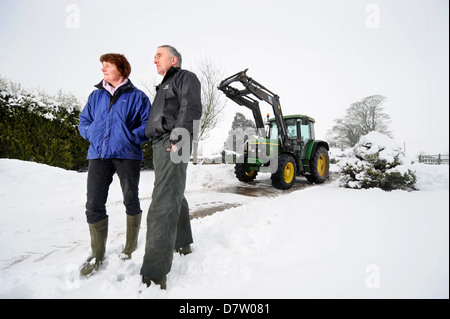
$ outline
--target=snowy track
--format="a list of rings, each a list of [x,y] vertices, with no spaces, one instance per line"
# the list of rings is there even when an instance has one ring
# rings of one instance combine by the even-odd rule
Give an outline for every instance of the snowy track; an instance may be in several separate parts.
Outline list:
[[[196,218],[201,218],[228,209],[241,206],[245,203],[257,201],[258,199],[275,197],[288,194],[292,192],[315,186],[322,186],[310,184],[304,177],[297,177],[296,182],[292,188],[288,190],[280,190],[273,187],[270,178],[270,174],[264,174],[254,181],[255,182],[249,183],[236,182],[236,184],[218,188],[207,192],[203,192],[199,194],[192,194],[188,192],[187,196],[190,203],[194,199],[194,204],[190,206],[191,219]],[[333,174],[331,178],[324,184],[327,184],[337,178],[337,174]],[[206,202],[203,198],[213,198],[212,202]],[[196,200],[196,198],[200,198],[200,200]]]
[[[434,166],[417,165],[418,185],[421,190],[416,192],[342,189],[333,181],[317,187],[307,187],[306,181],[299,177],[294,190],[286,192],[272,189],[269,176],[259,176],[255,184],[242,184],[234,178],[233,167],[225,165],[189,166],[186,196],[191,208],[194,239],[193,253],[187,256],[175,255],[166,291],[161,291],[156,287],[144,288],[139,273],[144,252],[145,221],[142,226],[137,249],[131,260],[124,262],[118,257],[125,242],[125,217],[120,186],[116,177],[111,187],[107,207],[110,220],[106,259],[100,272],[89,278],[79,278],[78,269],[90,252],[89,235],[84,213],[86,186],[86,173],[77,173],[33,163],[0,159],[0,298],[448,298],[449,238],[448,166]],[[140,187],[141,204],[145,214],[149,206],[153,184],[153,172],[142,172]]]

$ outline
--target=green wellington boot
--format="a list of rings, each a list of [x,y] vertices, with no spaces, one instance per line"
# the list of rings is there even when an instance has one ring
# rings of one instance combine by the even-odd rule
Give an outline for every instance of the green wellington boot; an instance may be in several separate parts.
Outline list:
[[[131,259],[131,255],[137,248],[137,244],[140,227],[142,215],[142,211],[141,213],[137,215],[131,216],[127,214],[127,221],[126,242],[125,247],[120,256],[121,260],[126,260]]]
[[[91,245],[92,253],[85,263],[81,266],[80,271],[81,276],[87,276],[91,274],[95,270],[96,272],[104,259],[107,238],[108,230],[108,218],[106,218],[101,221],[93,224],[89,224],[89,228],[91,240]]]

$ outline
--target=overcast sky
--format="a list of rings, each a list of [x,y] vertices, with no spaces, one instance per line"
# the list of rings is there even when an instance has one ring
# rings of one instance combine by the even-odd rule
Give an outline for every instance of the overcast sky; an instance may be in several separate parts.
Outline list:
[[[52,94],[61,89],[74,93],[83,102],[102,78],[99,56],[105,52],[125,53],[132,66],[131,81],[143,90],[143,84],[151,85],[161,81],[152,62],[157,45],[172,44],[183,54],[183,68],[194,70],[196,62],[207,56],[228,77],[248,67],[250,76],[280,96],[284,114],[305,114],[316,118],[316,137],[324,138],[336,118],[343,117],[350,104],[370,95],[379,94],[386,96],[385,111],[392,117],[391,128],[395,139],[410,152],[443,153],[449,151],[449,0],[229,0],[225,1],[203,0],[166,1],[110,0],[69,1],[53,0],[0,0],[0,75],[31,88],[40,88]],[[223,144],[235,112],[240,110],[250,117],[251,113],[229,101],[223,124],[217,128],[212,139],[204,145],[215,147],[211,142]],[[262,102],[264,114],[272,110]]]

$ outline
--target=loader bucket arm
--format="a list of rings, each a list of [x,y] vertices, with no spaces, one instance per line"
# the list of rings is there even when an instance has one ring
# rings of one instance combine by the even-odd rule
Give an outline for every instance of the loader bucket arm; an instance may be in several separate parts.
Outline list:
[[[221,82],[218,88],[219,89],[224,92],[226,96],[238,104],[244,106],[248,108],[252,111],[255,121],[257,129],[264,128],[264,124],[260,110],[259,103],[258,101],[246,95],[251,92],[241,91],[229,85],[232,83],[238,81],[246,77],[246,73],[248,69],[247,69],[226,79]]]
[[[287,132],[282,112],[278,95],[275,94],[245,74],[249,69],[244,69],[246,70],[237,73],[222,81],[218,87],[218,89],[224,92],[226,96],[240,105],[242,105],[252,110],[257,128],[264,128],[264,124],[261,113],[258,101],[248,95],[251,94],[257,98],[266,102],[272,106],[281,137],[281,142],[282,146],[288,143]],[[245,87],[242,91],[229,85],[235,82],[240,82]]]

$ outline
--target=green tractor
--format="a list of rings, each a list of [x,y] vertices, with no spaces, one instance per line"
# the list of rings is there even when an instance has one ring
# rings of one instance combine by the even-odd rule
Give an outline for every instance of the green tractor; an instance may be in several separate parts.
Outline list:
[[[254,181],[258,173],[271,171],[272,186],[284,190],[289,189],[294,185],[296,176],[304,175],[309,182],[319,184],[325,182],[329,176],[329,146],[327,142],[315,139],[314,126],[315,120],[309,116],[297,115],[283,116],[278,96],[270,91],[254,80],[246,75],[248,68],[222,81],[218,87],[226,96],[240,105],[247,107],[252,111],[258,132],[257,137],[250,138],[245,142],[243,156],[237,160],[235,171],[236,177],[243,182],[250,182]],[[253,97],[267,102],[272,106],[275,117],[270,120],[268,115],[266,124],[263,121],[258,100]],[[235,82],[239,82],[245,87],[241,90],[230,85]]]

